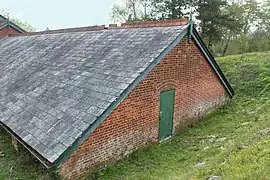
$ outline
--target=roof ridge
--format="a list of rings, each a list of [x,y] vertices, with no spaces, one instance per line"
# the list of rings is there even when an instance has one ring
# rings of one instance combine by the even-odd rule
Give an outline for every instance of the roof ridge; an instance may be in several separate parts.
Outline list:
[[[126,28],[142,28],[157,27],[161,27],[178,26],[183,26],[188,24],[188,19],[186,18],[182,18],[180,19],[167,20],[163,20],[145,21],[138,21],[122,23],[121,26],[121,27]]]
[[[104,25],[84,26],[80,27],[66,28],[52,30],[48,30],[35,32],[29,32],[21,34],[11,35],[12,36],[30,36],[35,35],[52,34],[56,34],[73,32],[77,32],[96,31],[104,30],[119,29],[123,29],[140,28],[144,28],[163,27],[182,26],[187,25],[189,21],[185,18],[180,18],[182,19],[166,20],[146,21],[138,21],[121,23],[120,27],[116,24],[109,24],[108,26]]]
[[[10,35],[10,37],[15,36],[30,36],[37,35],[52,34],[56,34],[72,32],[78,32],[93,31],[102,30],[106,29],[106,26],[104,25],[96,25],[94,26],[87,26],[81,27],[67,28],[61,29],[49,30],[33,32],[27,32],[22,34]]]

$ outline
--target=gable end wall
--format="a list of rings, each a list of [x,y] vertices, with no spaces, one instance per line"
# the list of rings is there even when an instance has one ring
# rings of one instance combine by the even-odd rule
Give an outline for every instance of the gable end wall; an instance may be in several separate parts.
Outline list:
[[[197,46],[192,42],[191,44],[187,43],[187,38],[184,38],[154,69],[128,96],[80,146],[72,155],[69,159],[64,162],[58,171],[64,176],[69,179],[75,179],[85,175],[89,175],[94,167],[105,165],[107,163],[116,161],[138,148],[145,146],[150,143],[158,143],[159,110],[159,102],[160,92],[166,90],[175,89],[175,100],[173,128],[174,134],[187,125],[196,123],[209,112],[225,103],[230,98],[214,72]]]
[[[11,27],[7,26],[7,27],[2,28],[4,29],[0,29],[0,38],[3,37],[9,36],[12,35],[20,34],[22,33],[17,30]]]

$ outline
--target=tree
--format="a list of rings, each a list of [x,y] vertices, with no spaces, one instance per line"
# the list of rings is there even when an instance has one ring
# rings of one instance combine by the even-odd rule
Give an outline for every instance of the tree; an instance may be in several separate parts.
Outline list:
[[[256,26],[259,21],[259,13],[260,3],[255,0],[248,0],[241,4],[242,9],[242,18],[241,16],[244,25],[243,28],[243,33],[246,34],[250,31],[252,27]]]
[[[191,8],[190,7],[194,6],[196,1],[194,0],[152,0],[152,5],[155,10],[155,17],[158,19],[177,19],[181,18],[188,13],[190,12],[186,10]]]
[[[22,21],[17,18],[14,17],[9,20],[14,23],[23,29],[28,32],[35,32],[36,30],[36,28],[35,28],[29,23],[25,21]]]
[[[240,52],[244,53],[247,52],[248,52],[252,34],[254,32],[258,25],[260,17],[260,3],[259,3],[255,0],[245,0],[247,1],[242,1],[232,5],[237,6],[239,7],[236,12],[237,14],[237,16],[236,16],[242,24],[243,26],[241,30],[237,33],[240,44]]]
[[[147,20],[151,19],[151,9],[152,11],[151,1],[149,0],[122,0],[121,2],[114,5],[111,12],[111,17],[113,21],[118,22],[134,21],[143,20]]]
[[[270,1],[267,1],[263,3],[260,9],[259,13],[257,13],[259,17],[259,22],[257,23],[261,25],[257,27],[262,31],[264,31],[267,35],[269,38],[270,34]]]
[[[122,0],[121,3],[115,4],[112,9],[112,14],[111,16],[114,21],[135,21],[166,19],[177,19],[181,18],[188,13],[189,13],[189,11],[185,11],[189,8],[197,1],[195,0]]]
[[[231,38],[236,38],[241,32],[243,28],[244,24],[242,18],[241,18],[243,11],[241,5],[233,3],[228,5],[227,6],[227,7],[223,9],[222,10],[222,14],[230,14],[230,18],[233,20],[227,21],[230,23],[225,24],[225,26],[221,28],[222,39],[224,43],[224,46],[222,50],[222,56],[225,56],[230,42],[233,39]]]
[[[197,10],[198,14],[197,19],[200,20],[200,25],[202,33],[202,38],[208,40],[208,48],[211,49],[214,42],[220,41],[222,38],[222,28],[229,28],[230,24],[235,21],[234,20],[229,14],[222,12],[222,8],[223,10],[227,5],[226,1],[222,0],[199,0],[197,5],[198,9]]]

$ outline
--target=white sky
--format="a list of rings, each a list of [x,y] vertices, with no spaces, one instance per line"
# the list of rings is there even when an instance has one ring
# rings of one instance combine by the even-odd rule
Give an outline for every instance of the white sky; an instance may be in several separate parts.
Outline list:
[[[109,14],[113,4],[118,0],[0,0],[0,9],[8,11],[12,15],[24,21],[26,21],[33,25],[38,30],[44,30],[48,27],[50,29],[54,29],[83,26],[108,24],[112,21]]]

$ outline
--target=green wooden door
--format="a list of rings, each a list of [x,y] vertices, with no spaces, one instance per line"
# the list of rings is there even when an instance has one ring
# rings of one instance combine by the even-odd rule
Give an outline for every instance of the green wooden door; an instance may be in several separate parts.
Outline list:
[[[169,90],[171,91],[161,92],[160,97],[160,112],[159,131],[159,141],[162,141],[167,139],[171,137],[172,133],[173,123],[174,105],[175,90]]]

